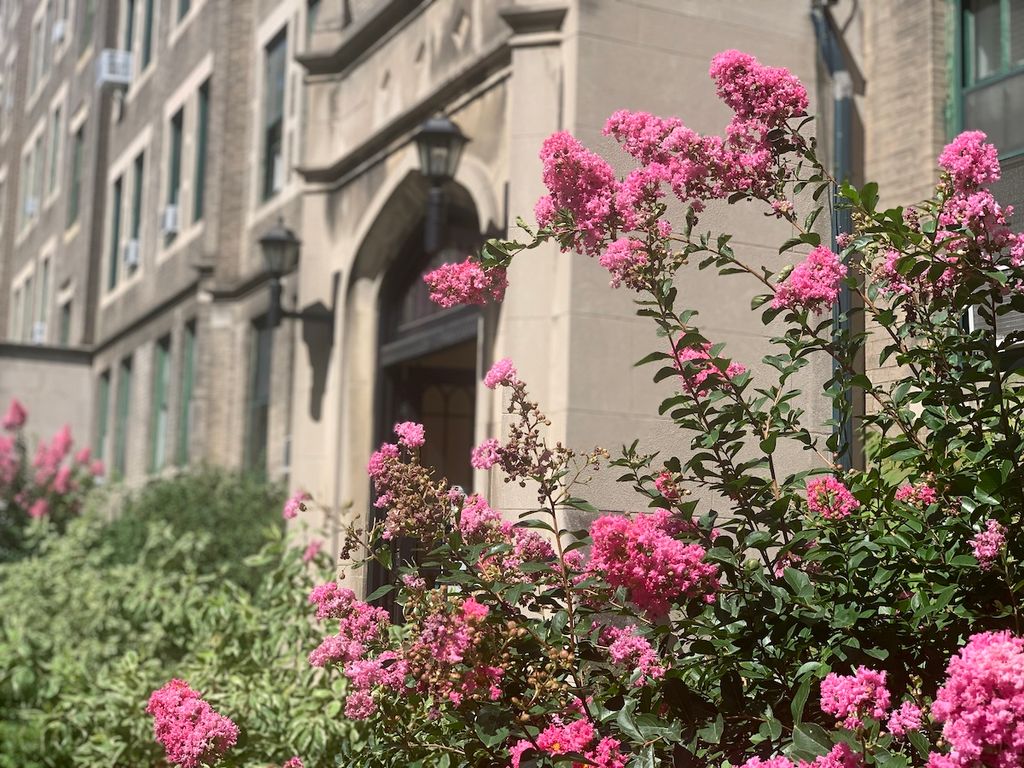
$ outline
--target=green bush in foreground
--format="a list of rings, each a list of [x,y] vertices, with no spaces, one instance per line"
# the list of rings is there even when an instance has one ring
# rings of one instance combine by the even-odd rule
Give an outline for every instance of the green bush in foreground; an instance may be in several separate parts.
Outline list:
[[[164,764],[160,747],[153,741],[152,722],[143,709],[150,692],[172,677],[185,677],[246,726],[230,765],[265,766],[301,752],[308,766],[332,765],[330,758],[350,735],[344,723],[332,717],[340,709],[338,684],[331,690],[311,684],[316,674],[304,657],[319,635],[301,615],[310,584],[330,567],[324,554],[304,563],[301,551],[287,546],[280,525],[242,524],[245,513],[260,523],[279,518],[268,489],[230,476],[206,473],[153,484],[128,504],[125,517],[106,524],[93,511],[71,523],[65,536],[47,539],[36,556],[0,568],[0,768],[91,766],[137,768]],[[236,536],[251,552],[259,535],[265,544],[256,553],[237,560]],[[232,681],[227,695],[216,695],[213,681]],[[166,508],[151,504],[153,500],[167,501]],[[245,580],[232,577],[243,568]]]

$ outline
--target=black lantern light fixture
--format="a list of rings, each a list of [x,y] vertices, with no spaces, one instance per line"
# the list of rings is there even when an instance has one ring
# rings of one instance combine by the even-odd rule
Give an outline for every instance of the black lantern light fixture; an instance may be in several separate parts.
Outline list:
[[[271,277],[270,285],[271,293],[267,316],[267,326],[274,329],[283,317],[299,317],[299,313],[285,312],[281,309],[282,276],[295,270],[298,264],[301,242],[294,232],[285,225],[283,218],[279,218],[276,224],[267,231],[258,241],[267,271]]]
[[[442,231],[443,185],[454,178],[465,146],[469,140],[455,123],[442,114],[427,119],[416,132],[415,139],[419,155],[421,173],[430,183],[424,239],[425,250],[429,253],[434,253],[440,248]]]

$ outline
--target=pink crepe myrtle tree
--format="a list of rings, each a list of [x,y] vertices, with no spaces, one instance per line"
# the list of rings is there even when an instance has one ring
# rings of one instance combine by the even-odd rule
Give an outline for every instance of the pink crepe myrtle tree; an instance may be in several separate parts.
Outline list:
[[[997,334],[1006,311],[1024,311],[1024,240],[1008,228],[1009,214],[986,189],[1000,175],[996,150],[977,132],[962,134],[941,153],[936,196],[913,207],[881,209],[875,184],[858,189],[833,178],[816,154],[805,88],[793,75],[734,50],[716,55],[709,70],[719,96],[734,114],[721,135],[700,135],[677,119],[621,110],[604,128],[635,164],[624,176],[565,131],[548,138],[540,149],[547,194],[538,201],[525,241],[492,240],[462,264],[442,268],[425,279],[442,306],[499,299],[507,289],[510,262],[546,241],[600,262],[615,289],[634,292],[638,314],[656,325],[660,346],[640,362],[659,366],[653,378],[668,390],[658,411],[679,430],[671,455],[629,442],[613,457],[604,449],[578,450],[546,439],[547,419],[511,360],[499,360],[484,378],[508,412],[506,435],[492,435],[466,460],[536,493],[537,507],[512,520],[478,494],[467,495],[420,462],[420,447],[436,437],[407,422],[370,457],[368,468],[385,519],[368,531],[353,526],[341,554],[358,570],[374,559],[392,570],[393,580],[365,600],[336,581],[318,587],[309,598],[327,631],[309,661],[347,679],[346,714],[362,722],[362,737],[330,760],[352,766],[655,766],[1008,768],[1021,765],[1024,701],[1020,604],[1024,503],[1024,371],[1010,349],[1022,334]],[[716,270],[721,281],[749,280],[759,292],[751,305],[773,336],[758,376],[702,331],[697,312],[687,306],[686,272],[693,269]],[[869,449],[864,469],[842,469],[843,431],[807,421],[796,382],[812,355],[831,359],[833,373],[822,385],[841,419],[852,418],[846,393],[855,389],[874,405],[854,426]],[[788,225],[793,234],[767,263],[752,263],[728,233],[701,229],[706,208],[743,202]],[[896,375],[876,380],[859,364],[867,336],[830,317],[843,287],[856,298],[840,321],[859,315],[884,339],[881,359],[895,364]],[[584,498],[590,474],[611,469],[636,495],[627,515],[602,515]],[[823,243],[819,214],[829,200],[850,210],[853,229]],[[398,535],[420,540],[420,556],[394,563],[389,542]],[[591,514],[587,530],[566,530],[564,509]],[[372,603],[388,592],[401,608],[402,624]],[[779,458],[804,451],[807,468],[794,471]],[[967,331],[960,319],[970,306],[986,321]]]

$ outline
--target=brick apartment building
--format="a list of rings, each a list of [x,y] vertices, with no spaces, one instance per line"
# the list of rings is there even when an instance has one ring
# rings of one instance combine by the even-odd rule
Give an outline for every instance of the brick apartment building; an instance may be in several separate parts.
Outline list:
[[[5,0],[0,6],[0,399],[16,394],[30,404],[41,432],[65,422],[86,433],[117,475],[133,480],[197,460],[260,469],[309,490],[323,504],[363,518],[369,505],[365,458],[395,419],[419,418],[438,439],[428,459],[509,510],[529,502],[468,466],[468,447],[500,430],[503,404],[479,380],[494,358],[510,356],[553,421],[553,437],[571,445],[612,447],[637,434],[653,449],[674,438],[654,415],[661,391],[630,365],[654,344],[654,335],[596,264],[543,248],[516,262],[502,306],[441,312],[427,305],[419,276],[436,261],[458,258],[487,235],[508,232],[542,192],[537,151],[545,135],[564,127],[597,149],[612,150],[600,127],[612,111],[624,107],[680,116],[699,132],[721,132],[728,118],[707,76],[708,61],[719,50],[736,47],[799,74],[811,91],[821,145],[855,180],[877,179],[886,204],[910,203],[931,193],[939,149],[961,127],[984,127],[1005,155],[1004,203],[1024,196],[1020,113],[1024,90],[1024,5],[1012,0],[838,0],[214,0]],[[438,251],[424,248],[423,229],[431,193],[415,148],[418,126],[437,112],[445,114],[471,139],[444,191],[445,237]],[[688,286],[706,330],[755,371],[769,334],[749,312],[749,296],[728,294],[703,272]],[[266,327],[272,284],[257,241],[279,218],[303,240],[297,267],[282,278],[285,317],[273,332]],[[770,260],[789,233],[780,222],[735,210],[706,219],[728,226],[749,258]],[[105,49],[131,58],[130,83],[97,85]],[[831,415],[813,383],[829,375],[823,359],[807,369],[808,413],[821,424]],[[590,491],[605,509],[622,509],[629,503],[611,483],[597,482]]]

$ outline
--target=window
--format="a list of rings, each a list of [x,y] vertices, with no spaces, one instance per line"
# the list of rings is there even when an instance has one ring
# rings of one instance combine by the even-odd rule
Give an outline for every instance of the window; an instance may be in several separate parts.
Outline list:
[[[179,21],[185,17],[189,11],[191,6],[191,0],[177,0],[177,8],[178,10],[177,17]]]
[[[164,336],[156,344],[153,386],[150,467],[155,472],[163,468],[166,460],[166,452],[168,417],[169,366],[171,341],[169,336]]]
[[[63,131],[62,106],[57,106],[53,111],[51,119],[49,165],[49,174],[47,190],[47,195],[53,195],[57,189],[59,178],[60,157]]]
[[[175,206],[179,205],[181,185],[181,171],[184,123],[184,110],[180,109],[171,119],[170,130],[169,164],[167,201],[169,205]],[[168,240],[173,239],[173,234],[168,234]]]
[[[262,172],[262,198],[267,201],[280,190],[284,182],[283,132],[286,80],[287,29],[280,32],[265,48],[264,116]]]
[[[1024,137],[1017,127],[1024,118],[1024,0],[963,0],[961,18],[961,56],[962,120],[963,128],[984,130],[1003,156],[1024,150]]]
[[[198,117],[196,147],[193,212],[193,221],[198,222],[204,217],[206,171],[208,139],[210,85],[208,80],[199,88],[197,105]]]
[[[123,50],[128,51],[133,51],[135,26],[136,4],[136,0],[125,0],[125,15],[124,38]]]
[[[35,202],[34,209],[35,207],[34,215],[38,215],[38,211],[43,190],[44,174],[44,163],[45,159],[44,148],[44,135],[41,131],[36,140],[33,152],[33,160],[32,197]]]
[[[123,477],[126,469],[128,427],[131,402],[132,376],[132,359],[130,355],[121,361],[119,368],[116,417],[115,421],[113,466],[115,477]]]
[[[94,445],[94,451],[100,460],[106,461],[106,455],[110,399],[111,373],[109,369],[100,374],[98,386],[98,393],[96,441]]]
[[[76,130],[73,140],[71,171],[71,184],[69,192],[67,221],[68,227],[74,225],[78,220],[80,210],[81,190],[84,156],[85,128],[83,124]]]
[[[192,410],[196,348],[196,326],[194,321],[186,324],[184,330],[182,354],[182,374],[178,418],[178,430],[176,459],[179,465],[184,465],[188,463],[190,455],[190,444],[192,420]]]
[[[142,208],[144,188],[145,162],[145,152],[140,152],[133,163],[133,189],[129,238],[134,242],[135,255],[131,261],[126,261],[126,270],[129,275],[133,274],[138,266],[139,249],[141,240]]]
[[[33,23],[30,40],[31,46],[29,68],[29,74],[27,94],[30,96],[34,94],[42,78],[44,56],[46,55],[45,46],[44,18],[40,18]]]
[[[51,286],[51,263],[49,258],[43,260],[41,266],[39,302],[37,308],[36,321],[40,329],[38,337],[33,332],[33,341],[41,343],[45,340],[46,332],[49,316],[50,292]]]
[[[69,299],[62,304],[60,310],[60,322],[58,342],[61,346],[68,346],[70,342],[72,311],[72,301]]]
[[[141,60],[141,69],[143,70],[152,62],[153,44],[153,28],[154,6],[154,0],[145,0],[145,14],[143,30]]]
[[[21,331],[20,336],[22,341],[29,341],[31,336],[31,331],[34,305],[33,282],[31,276],[25,280],[23,287],[23,299],[22,308]]]
[[[31,198],[31,180],[32,156],[31,151],[22,157],[22,164],[20,176],[20,193],[19,218],[20,223],[19,230],[23,229],[34,215],[34,202]]]
[[[267,326],[265,318],[258,318],[254,324],[251,333],[249,397],[245,453],[245,467],[261,475],[266,472],[270,389],[270,359],[272,348],[272,331]]]
[[[121,244],[121,212],[123,196],[123,177],[119,177],[114,183],[113,187],[111,213],[111,244],[109,256],[107,287],[108,291],[113,289],[117,285],[118,278]]]
[[[84,53],[92,42],[96,7],[96,0],[84,0],[82,13],[83,15],[81,28],[79,35],[78,49],[80,54]]]
[[[20,288],[13,288],[11,296],[11,302],[9,312],[9,320],[7,338],[12,341],[18,339],[20,335],[20,329],[19,322],[21,315],[21,309],[22,293]]]
[[[319,15],[321,8],[321,0],[308,0],[307,4],[306,23],[306,42],[307,48],[311,46],[312,39],[318,23]]]

